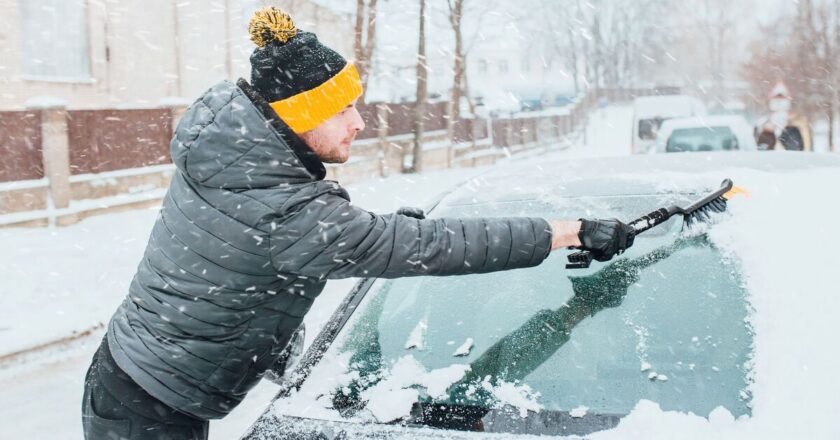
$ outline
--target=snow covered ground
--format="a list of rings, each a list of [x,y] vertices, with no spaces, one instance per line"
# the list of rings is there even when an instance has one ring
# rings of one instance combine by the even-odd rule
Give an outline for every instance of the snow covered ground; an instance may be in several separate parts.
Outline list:
[[[0,339],[0,356],[59,339],[106,323],[111,314],[122,300],[142,254],[156,215],[154,208],[91,218],[66,228],[0,229]],[[84,374],[104,331],[100,329],[75,343],[41,353],[0,369],[0,438],[81,438],[80,408]],[[487,167],[430,172],[415,176],[398,175],[352,185],[348,188],[354,204],[378,212],[389,212],[406,205],[422,207],[453,185],[485,171]],[[572,157],[628,154],[632,120],[630,107],[609,107],[592,114],[585,138],[587,145],[550,153]],[[277,387],[264,380],[233,413],[223,420],[211,422],[211,439],[237,438],[259,415],[274,395]],[[355,280],[330,281],[306,318],[307,341],[311,341]]]

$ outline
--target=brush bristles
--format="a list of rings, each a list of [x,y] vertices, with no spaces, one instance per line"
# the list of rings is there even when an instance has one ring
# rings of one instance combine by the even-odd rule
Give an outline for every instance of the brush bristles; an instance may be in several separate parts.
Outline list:
[[[722,197],[719,197],[714,199],[705,205],[699,208],[690,214],[685,218],[685,222],[689,225],[695,222],[708,222],[711,218],[711,213],[721,213],[726,211],[727,205],[726,199]]]

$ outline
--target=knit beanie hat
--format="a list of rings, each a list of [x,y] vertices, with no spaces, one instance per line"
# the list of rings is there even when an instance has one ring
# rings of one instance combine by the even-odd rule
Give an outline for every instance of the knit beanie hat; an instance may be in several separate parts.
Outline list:
[[[249,22],[250,38],[257,46],[250,58],[252,68],[251,85],[268,103],[281,119],[296,133],[302,133],[313,129],[343,109],[362,94],[362,85],[356,68],[335,51],[319,42],[315,34],[298,30],[288,13],[273,7],[266,7],[256,12]]]

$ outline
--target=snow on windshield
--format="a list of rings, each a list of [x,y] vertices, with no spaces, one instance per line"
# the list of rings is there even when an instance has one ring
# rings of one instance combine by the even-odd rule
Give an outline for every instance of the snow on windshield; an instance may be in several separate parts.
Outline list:
[[[387,423],[408,416],[414,403],[418,402],[421,391],[432,398],[442,398],[452,385],[462,379],[470,367],[462,363],[429,371],[411,355],[405,355],[380,375],[385,379],[362,392],[362,399],[367,402],[365,411],[352,418],[357,421]],[[333,408],[332,401],[336,394],[347,394],[351,392],[348,387],[353,379],[359,379],[358,372],[348,369],[351,353],[346,352],[336,356],[328,355],[313,370],[301,389],[292,393],[290,397],[278,400],[274,405],[274,410],[281,414],[328,420],[342,420],[341,414]],[[536,401],[540,393],[534,393],[528,386],[504,382],[494,385],[485,379],[480,385],[482,389],[492,394],[498,402],[498,406],[510,405],[518,409],[523,418],[530,411],[539,412],[543,407]],[[467,393],[475,393],[477,388],[473,385]]]
[[[656,402],[643,401],[613,430],[591,434],[591,439],[645,438],[649,439],[836,438],[840,431],[834,420],[840,400],[840,385],[835,378],[840,362],[834,349],[837,330],[835,311],[840,307],[838,259],[836,253],[840,246],[840,235],[828,233],[840,215],[840,204],[813,197],[826,189],[840,185],[840,172],[828,168],[779,174],[745,170],[722,170],[718,173],[690,176],[667,176],[666,180],[674,187],[688,188],[702,181],[715,181],[727,176],[751,192],[749,197],[738,197],[729,203],[730,216],[707,230],[714,244],[741,261],[751,306],[750,323],[755,332],[753,362],[754,379],[751,386],[753,415],[736,419],[724,408],[720,407],[708,414],[690,414],[661,410]],[[803,246],[811,252],[802,255]]]
[[[838,363],[833,346],[836,333],[834,312],[840,308],[840,296],[835,293],[840,280],[835,253],[840,247],[839,235],[827,233],[840,215],[840,205],[831,202],[813,203],[811,197],[802,197],[825,188],[840,186],[840,175],[833,169],[819,169],[782,173],[772,173],[743,169],[725,169],[717,172],[694,175],[680,174],[655,176],[664,190],[704,190],[714,187],[726,176],[750,192],[750,196],[738,196],[729,203],[729,214],[721,216],[716,224],[689,232],[693,234],[705,233],[730,258],[736,258],[741,264],[751,307],[748,322],[755,332],[751,383],[747,390],[752,396],[753,413],[735,418],[727,408],[718,407],[705,414],[662,410],[657,402],[641,399],[616,428],[591,434],[592,439],[651,438],[799,438],[839,431],[829,425],[839,402],[840,388],[835,379]],[[383,381],[364,391],[368,409],[357,421],[390,421],[406,416],[421,394],[439,394],[469,371],[468,366],[454,362],[451,367],[429,371],[411,355],[399,359],[385,372]],[[338,359],[320,363],[300,392],[274,403],[274,412],[309,417],[339,417],[327,397],[346,386],[354,378],[347,368],[350,353],[343,353]],[[481,382],[499,402],[517,408],[522,416],[541,410],[540,396],[525,384]],[[646,328],[635,327],[641,372],[661,382],[669,379],[646,360]],[[570,415],[581,418],[590,409],[579,405]],[[475,344],[468,339],[455,353]],[[799,251],[805,244],[812,253],[803,255]]]

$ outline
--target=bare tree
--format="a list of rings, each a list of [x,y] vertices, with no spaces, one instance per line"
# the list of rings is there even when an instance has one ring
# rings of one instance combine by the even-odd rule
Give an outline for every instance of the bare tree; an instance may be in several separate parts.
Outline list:
[[[480,39],[486,42],[492,40],[491,36],[486,35],[481,32],[486,22],[487,16],[496,9],[498,5],[497,0],[483,0],[479,2],[462,0],[459,26],[461,37],[461,67],[460,96],[466,98],[469,108],[469,112],[475,116],[476,108],[469,86],[468,73],[467,67],[469,55],[472,50]],[[467,33],[464,28],[464,18],[469,19],[473,32]]]
[[[840,12],[835,2],[816,0],[803,0],[802,5],[808,14],[806,18],[809,24],[807,30],[812,39],[815,68],[810,79],[815,92],[813,104],[817,114],[823,114],[828,123],[828,140],[831,151],[836,151],[836,146],[834,142],[834,124],[838,103],[838,86],[840,86],[840,62],[837,58],[840,54]]]
[[[649,78],[656,61],[653,57],[664,53],[669,31],[667,25],[670,15],[663,2],[652,0],[594,0],[569,2],[560,8],[552,0],[543,0],[539,9],[542,24],[541,31],[543,39],[547,42],[547,53],[551,56],[557,56],[570,68],[577,92],[582,88],[580,82],[592,87],[610,87],[635,85],[641,80]]]
[[[794,69],[795,63],[788,60],[790,50],[789,46],[788,35],[783,34],[783,30],[789,27],[789,20],[782,19],[761,28],[756,39],[750,45],[750,59],[742,66],[742,76],[750,85],[749,99],[747,105],[750,111],[758,113],[767,111],[766,95],[777,81],[787,79],[794,95],[799,95],[796,83],[789,81],[795,76]]]
[[[466,98],[470,113],[475,115],[475,104],[471,96],[468,84],[467,71],[467,55],[480,38],[486,42],[499,36],[481,35],[482,26],[488,14],[496,9],[496,2],[492,0],[483,0],[479,2],[464,0],[446,0],[446,20],[453,32],[454,40],[454,48],[452,52],[452,68],[453,78],[448,102],[446,127],[449,143],[447,151],[447,167],[453,166],[454,156],[455,131],[461,115],[461,105],[462,98]],[[465,18],[469,19],[468,26],[472,28],[473,32],[465,31]]]
[[[728,87],[726,79],[737,73],[738,63],[734,61],[739,49],[739,45],[742,39],[738,32],[740,27],[739,22],[745,16],[749,15],[751,1],[711,0],[689,0],[678,4],[675,24],[682,31],[676,31],[679,49],[674,52],[693,53],[697,55],[681,61],[686,72],[698,79],[710,80],[713,88],[705,90],[712,100],[722,101]]]
[[[426,102],[428,93],[427,86],[428,71],[425,47],[425,16],[426,0],[420,0],[419,27],[419,37],[417,57],[416,98],[414,116],[414,121],[413,156],[411,166],[404,172],[413,173],[418,173],[422,171],[422,143],[425,113],[426,113]]]
[[[751,57],[743,67],[744,77],[751,85],[752,93],[759,109],[766,110],[764,97],[776,81],[784,80],[794,98],[795,111],[813,121],[824,120],[829,124],[829,143],[833,152],[837,147],[834,142],[834,123],[837,119],[838,103],[838,89],[840,81],[840,12],[832,0],[800,0],[795,15],[779,18],[775,23],[762,29],[751,50]]]
[[[447,4],[449,8],[449,22],[454,32],[455,44],[453,55],[453,80],[448,107],[447,122],[446,126],[448,143],[447,154],[447,167],[452,167],[454,160],[455,125],[460,117],[460,101],[463,87],[465,70],[463,51],[463,39],[461,27],[464,0],[447,0]]]
[[[579,63],[581,55],[582,39],[574,24],[575,6],[557,8],[548,0],[543,0],[543,8],[547,13],[539,14],[544,24],[541,28],[548,34],[543,38],[546,43],[546,63],[551,63],[556,56],[561,62],[570,68],[574,86],[574,92],[576,96],[581,90],[580,81]]]
[[[376,30],[377,0],[357,0],[356,7],[354,49],[355,62],[360,74],[364,91],[361,100],[364,100],[364,94],[367,89],[368,79],[370,75],[373,53],[375,48],[376,36]]]

